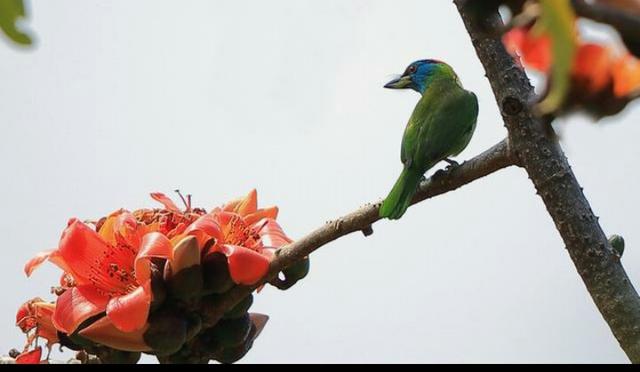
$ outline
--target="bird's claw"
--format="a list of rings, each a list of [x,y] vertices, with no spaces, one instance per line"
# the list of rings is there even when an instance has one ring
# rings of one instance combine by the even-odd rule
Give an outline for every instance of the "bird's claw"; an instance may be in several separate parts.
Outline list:
[[[448,171],[459,166],[459,164],[457,161],[450,159],[444,159],[445,162],[449,164],[448,165],[445,169]]]

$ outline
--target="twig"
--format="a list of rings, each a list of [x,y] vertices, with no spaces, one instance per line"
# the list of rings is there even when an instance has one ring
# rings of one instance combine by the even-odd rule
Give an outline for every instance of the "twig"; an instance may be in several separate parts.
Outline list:
[[[632,33],[639,37],[640,37],[640,18],[636,15],[617,8],[597,3],[590,3],[584,0],[572,0],[572,3],[577,15],[601,23],[610,25],[623,34]]]

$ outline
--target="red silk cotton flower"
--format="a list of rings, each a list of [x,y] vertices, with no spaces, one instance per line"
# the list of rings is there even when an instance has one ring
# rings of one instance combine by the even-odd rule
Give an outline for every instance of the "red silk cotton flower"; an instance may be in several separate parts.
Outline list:
[[[49,346],[58,342],[57,331],[53,325],[52,320],[52,316],[55,310],[55,304],[46,302],[39,298],[35,298],[21,305],[16,315],[16,324],[24,333],[29,334],[32,330],[36,331],[28,338],[29,344],[35,337],[41,337],[47,340]]]
[[[25,271],[28,276],[47,259],[64,271],[61,282],[62,288],[51,318],[54,328],[66,334],[73,334],[83,322],[99,314],[106,314],[104,318],[80,331],[81,335],[97,342],[108,338],[118,340],[117,347],[130,350],[146,351],[142,336],[148,325],[148,319],[153,298],[151,267],[153,259],[166,259],[165,280],[185,269],[201,263],[209,256],[218,253],[226,256],[231,279],[238,285],[254,285],[267,274],[274,250],[291,242],[276,221],[278,208],[257,209],[257,191],[253,190],[245,197],[235,200],[208,213],[201,209],[192,209],[189,201],[185,210],[180,210],[167,196],[154,192],[151,197],[163,204],[163,209],[119,210],[95,223],[88,223],[72,218],[63,233],[57,249],[38,254],[25,265]]]
[[[55,304],[46,302],[39,298],[35,298],[24,303],[18,310],[16,316],[16,324],[27,336],[27,342],[23,352],[16,357],[16,364],[40,364],[42,355],[42,347],[36,347],[29,351],[30,346],[40,337],[47,341],[47,346],[50,350],[53,345],[58,342],[57,331],[52,322],[52,316],[55,309]]]
[[[640,93],[640,61],[628,53],[617,54],[611,47],[593,43],[580,42],[575,57],[571,74],[573,84],[581,90],[589,94],[598,94],[610,85],[613,89],[614,96],[620,98]],[[550,73],[553,60],[550,38],[544,34],[535,36],[530,27],[518,27],[510,30],[503,37],[503,43],[507,49],[513,56],[521,58],[522,63],[531,68],[546,74]]]

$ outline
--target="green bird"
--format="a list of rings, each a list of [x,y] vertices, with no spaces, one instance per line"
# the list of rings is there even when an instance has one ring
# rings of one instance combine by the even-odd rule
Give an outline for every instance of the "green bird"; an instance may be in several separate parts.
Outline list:
[[[448,158],[458,155],[467,147],[475,130],[479,108],[476,94],[463,88],[454,70],[445,62],[429,59],[417,61],[409,65],[402,76],[386,84],[384,88],[397,89],[413,89],[422,95],[411,116],[404,132],[401,148],[401,160],[404,165],[403,171],[379,210],[380,218],[400,219],[408,208],[424,174],[442,160],[454,166],[458,164]]]

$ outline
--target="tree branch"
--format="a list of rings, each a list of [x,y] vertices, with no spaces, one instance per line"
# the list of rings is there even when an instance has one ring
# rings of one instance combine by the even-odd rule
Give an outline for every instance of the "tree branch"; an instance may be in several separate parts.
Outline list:
[[[358,210],[333,221],[327,223],[299,240],[276,251],[269,273],[263,282],[251,287],[241,286],[236,287],[224,295],[214,304],[205,304],[200,311],[203,317],[203,323],[205,327],[209,327],[217,323],[225,313],[261,285],[277,277],[280,272],[292,264],[306,257],[319,248],[341,237],[361,230],[366,236],[372,233],[371,225],[380,220],[379,213],[380,202],[373,204],[368,204]],[[507,140],[504,140],[483,153],[457,167],[448,170],[436,172],[431,178],[421,183],[412,204],[420,203],[425,200],[454,190],[499,170],[516,164],[515,157],[511,156]]]
[[[508,54],[500,40],[492,30],[502,27],[502,21],[497,11],[488,11],[470,6],[475,0],[453,0],[457,6],[490,82],[507,127],[512,150],[528,173],[554,222],[579,273],[596,305],[630,360],[635,363],[640,362],[640,299],[606,237],[567,161],[558,143],[549,133],[549,127],[532,113],[529,104],[534,98],[534,92],[524,71],[516,65],[515,60]]]
[[[640,33],[640,18],[636,15],[617,8],[596,3],[590,3],[584,0],[572,0],[572,4],[575,10],[576,14],[582,17],[590,19],[597,22],[607,24],[613,27],[621,33],[624,34],[631,32],[636,34]]]

